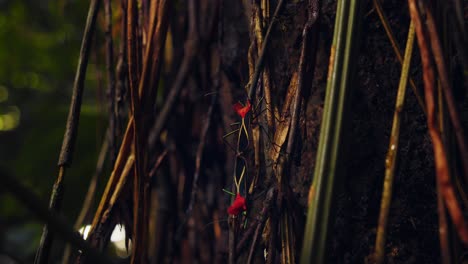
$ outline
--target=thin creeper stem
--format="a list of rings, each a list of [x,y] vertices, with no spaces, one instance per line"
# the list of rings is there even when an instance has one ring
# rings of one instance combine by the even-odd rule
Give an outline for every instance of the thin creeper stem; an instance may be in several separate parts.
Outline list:
[[[99,8],[101,0],[91,0],[81,46],[77,69],[75,77],[72,97],[66,125],[66,129],[58,161],[59,173],[53,188],[48,209],[59,212],[63,201],[65,167],[71,166],[72,161],[72,157],[76,140],[80,115],[85,76],[95,28]],[[35,257],[34,264],[48,263],[49,255],[52,247],[53,239],[53,235],[49,229],[47,222],[44,226],[40,244]]]
[[[415,32],[414,24],[412,21],[410,24],[407,41],[400,81],[398,89],[394,115],[393,120],[391,137],[388,151],[385,163],[386,168],[380,212],[378,223],[376,244],[375,259],[377,264],[383,263],[385,250],[386,230],[392,194],[392,188],[396,165],[399,140],[401,113],[403,109],[405,99],[408,76],[411,61]]]

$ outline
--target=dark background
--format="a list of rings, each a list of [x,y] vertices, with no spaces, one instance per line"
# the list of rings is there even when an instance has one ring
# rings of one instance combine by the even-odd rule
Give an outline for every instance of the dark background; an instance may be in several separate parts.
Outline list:
[[[89,1],[55,1],[0,1],[0,166],[4,172],[14,176],[38,195],[46,205],[58,169],[56,165],[64,131],[74,74]],[[331,232],[329,263],[363,263],[373,251],[385,167],[384,162],[388,146],[397,88],[401,69],[370,0],[364,7],[358,57],[353,63],[355,78],[346,134],[349,141],[348,158],[344,167],[346,175],[337,187],[336,202],[333,212],[335,219]],[[432,147],[424,116],[412,91],[408,88],[401,127],[400,150],[390,214],[386,249],[388,263],[440,263],[436,194]],[[224,1],[223,21],[224,25],[224,40],[221,44],[223,63],[223,84],[231,95],[231,102],[221,101],[214,116],[215,128],[210,132],[205,157],[208,162],[206,174],[200,181],[201,201],[214,192],[213,206],[220,209],[221,219],[229,203],[228,198],[220,189],[230,184],[226,162],[232,154],[222,143],[223,119],[235,119],[235,114],[226,112],[236,100],[243,98],[242,88],[248,80],[247,51],[250,42],[248,12],[243,7],[241,1]],[[72,167],[67,171],[63,214],[72,224],[78,214],[93,172],[107,125],[106,79],[105,75],[103,30],[104,22],[102,14],[98,19],[98,28],[89,65],[77,143]],[[300,120],[299,152],[295,156],[290,184],[299,212],[297,218],[298,240],[300,240],[307,195],[312,176],[318,139],[336,5],[334,1],[322,1],[321,16],[318,22],[318,55],[312,83],[306,89],[309,97]],[[305,1],[288,1],[272,34],[272,41],[267,58],[275,91],[275,100],[281,102],[293,71],[297,66],[300,52],[302,27],[305,21]],[[202,96],[211,90],[207,87],[199,88],[194,77],[189,80],[168,125],[175,148],[181,148],[178,157],[183,160],[187,175],[193,174],[193,163],[200,131],[210,99]],[[42,225],[26,208],[7,193],[0,193],[0,254],[9,255],[25,263],[32,262],[41,235]],[[404,47],[409,23],[409,16],[406,1],[381,1],[400,47]],[[468,101],[464,87],[457,87],[456,96],[464,128],[468,127]],[[422,69],[416,44],[410,73],[422,93]],[[199,226],[209,225],[212,219],[203,216],[205,208],[198,204],[194,210]],[[202,228],[199,248],[218,248],[210,235],[203,234]],[[170,67],[165,67],[161,86],[169,83],[174,77]],[[60,259],[64,243],[56,243],[53,259]],[[178,1],[176,20],[183,21],[183,1]],[[453,73],[454,83],[463,83],[456,67]],[[204,263],[213,261],[202,254],[195,256]],[[110,166],[106,163],[104,178],[108,177]],[[104,180],[99,184],[98,197],[104,186]],[[215,48],[217,44],[213,41],[205,49]],[[192,75],[202,75],[200,66]],[[119,13],[115,11],[114,20],[119,22]],[[182,44],[175,42],[174,49],[181,48]],[[221,175],[217,181],[214,175]]]

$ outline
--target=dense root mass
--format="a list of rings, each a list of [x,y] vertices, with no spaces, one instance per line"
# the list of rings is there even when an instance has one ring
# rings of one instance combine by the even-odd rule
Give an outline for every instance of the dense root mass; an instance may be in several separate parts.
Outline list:
[[[447,263],[466,260],[468,189],[465,139],[468,126],[466,35],[465,28],[468,2],[460,0],[444,1],[409,0],[417,6],[410,15],[407,2],[393,0],[353,1],[306,0],[302,1],[270,0],[237,1],[225,0],[93,0],[78,65],[70,113],[59,163],[60,171],[48,212],[34,195],[8,175],[5,187],[47,222],[36,262],[84,263],[99,260],[129,263],[308,263],[312,260],[327,263]],[[53,171],[39,153],[45,131],[61,139],[64,126],[52,112],[28,117],[35,105],[31,104],[24,109],[25,120],[45,120],[40,129],[26,123],[19,126],[17,135],[5,134],[0,143],[10,149],[0,159],[19,159],[4,171],[27,177],[41,195],[49,192]],[[0,251],[19,255],[8,246],[12,232],[19,224],[0,219]],[[417,42],[411,55],[403,56],[411,19],[415,24]],[[4,4],[20,18],[21,12],[48,15],[50,11],[14,4]],[[53,90],[60,109],[67,109],[63,88],[71,84],[66,80]],[[58,1],[64,10],[84,10],[84,5],[75,1]],[[408,75],[407,89],[400,90],[402,101],[396,101],[400,76]],[[79,42],[81,31],[73,27],[64,38]],[[386,184],[386,195],[382,190],[386,168],[392,168],[391,184]],[[62,62],[67,78],[73,80],[72,67]],[[7,83],[0,83],[0,105],[4,100]],[[392,198],[384,203],[384,214],[379,218],[381,196]],[[398,118],[399,132],[391,132],[394,113]],[[25,252],[23,261],[30,263],[34,258],[34,252]],[[0,112],[0,132],[9,119]],[[0,15],[0,23],[11,32],[13,27]],[[74,228],[86,233],[86,242],[73,232]],[[67,220],[77,218],[74,227],[58,215],[65,215]],[[415,23],[414,10],[422,14],[420,23]],[[412,63],[402,74],[402,60]],[[13,212],[11,218],[21,218],[26,214]],[[308,246],[316,251],[301,255]],[[384,230],[376,228],[379,221],[384,223]],[[59,237],[68,243],[57,243]],[[95,115],[90,123],[89,112]]]

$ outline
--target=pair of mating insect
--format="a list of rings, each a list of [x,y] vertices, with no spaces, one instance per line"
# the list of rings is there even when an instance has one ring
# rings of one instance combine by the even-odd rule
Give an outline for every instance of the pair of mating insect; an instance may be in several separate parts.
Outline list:
[[[235,187],[235,193],[233,193],[223,189],[226,192],[236,197],[233,202],[229,207],[227,211],[229,215],[235,217],[241,213],[245,213],[247,209],[246,200],[241,194],[241,184],[244,178],[246,171],[246,162],[244,157],[242,157],[242,153],[246,147],[243,148],[241,145],[248,146],[248,140],[249,140],[247,127],[246,124],[246,116],[250,111],[252,106],[249,99],[246,103],[247,104],[243,105],[239,102],[233,105],[234,109],[241,119],[240,128],[232,132],[238,132],[236,148],[236,164],[233,179]],[[243,161],[239,170],[238,167],[238,160]],[[238,171],[240,171],[240,175],[237,177]],[[229,135],[234,133],[230,133]]]
[[[237,143],[235,147],[226,142],[236,153],[236,159],[233,178],[233,182],[235,187],[234,193],[223,189],[225,192],[235,197],[233,203],[229,206],[227,211],[230,216],[236,216],[241,213],[246,214],[247,206],[245,197],[241,195],[241,186],[243,181],[244,181],[247,168],[247,161],[243,155],[249,145],[249,133],[248,133],[246,117],[252,109],[252,106],[249,99],[247,99],[245,105],[244,105],[239,102],[233,105],[233,108],[237,114],[242,119],[239,123],[239,128],[225,135],[224,138],[234,134],[237,134]],[[257,106],[262,104],[263,96],[259,101]],[[257,118],[251,115],[251,119]],[[262,110],[257,115],[261,114]]]

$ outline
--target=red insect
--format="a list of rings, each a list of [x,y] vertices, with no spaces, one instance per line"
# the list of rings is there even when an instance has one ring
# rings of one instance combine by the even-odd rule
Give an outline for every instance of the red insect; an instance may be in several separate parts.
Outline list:
[[[241,118],[245,118],[246,114],[250,111],[251,107],[250,101],[248,99],[247,102],[245,106],[244,106],[240,103],[239,102],[235,104],[234,105],[233,107],[234,109]]]
[[[234,201],[230,207],[228,209],[228,214],[231,215],[236,216],[244,211],[248,210],[247,209],[246,203],[246,199],[243,197],[242,197],[238,192]]]

